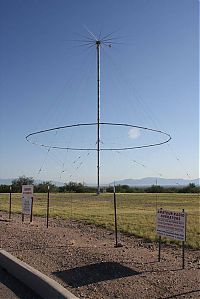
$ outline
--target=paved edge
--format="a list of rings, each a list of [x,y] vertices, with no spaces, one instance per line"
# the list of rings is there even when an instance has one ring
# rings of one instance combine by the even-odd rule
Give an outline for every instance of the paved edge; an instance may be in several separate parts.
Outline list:
[[[0,267],[4,269],[31,289],[40,296],[45,299],[78,299],[78,298],[58,283],[52,279],[20,260],[4,250],[0,250]]]

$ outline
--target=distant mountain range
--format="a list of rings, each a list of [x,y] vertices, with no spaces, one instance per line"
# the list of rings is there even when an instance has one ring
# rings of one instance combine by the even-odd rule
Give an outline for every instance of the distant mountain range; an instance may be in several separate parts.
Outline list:
[[[126,185],[140,187],[155,185],[156,183],[161,186],[177,186],[175,187],[181,186],[185,186],[189,184],[190,183],[194,183],[195,185],[199,185],[199,183],[200,179],[195,179],[191,180],[185,179],[169,179],[163,178],[149,177],[145,177],[147,178],[135,179],[126,179],[115,181],[115,185]],[[0,179],[0,185],[4,184],[6,185],[10,185],[13,179],[14,178],[10,179]],[[63,186],[64,184],[65,183],[54,181],[52,181],[52,183],[58,186]],[[111,184],[103,184],[104,186],[113,185],[113,182],[109,183]],[[42,180],[39,180],[35,182],[38,183],[36,184],[43,182]],[[95,186],[95,184],[86,184],[90,186]]]
[[[125,185],[134,186],[138,187],[155,185],[157,184],[161,186],[185,186],[191,183],[194,183],[195,185],[199,185],[199,179],[187,180],[189,179],[169,179],[163,178],[149,177],[145,177],[147,178],[135,179],[127,179],[116,181],[115,182],[116,185],[120,184],[121,185]],[[110,184],[113,185],[113,183]]]

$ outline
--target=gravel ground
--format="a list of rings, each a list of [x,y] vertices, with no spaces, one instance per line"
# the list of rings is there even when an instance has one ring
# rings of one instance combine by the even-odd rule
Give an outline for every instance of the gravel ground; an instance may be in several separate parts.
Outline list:
[[[161,258],[161,262],[158,262],[158,251],[157,244],[152,242],[145,242],[144,240],[119,234],[119,242],[124,246],[115,248],[114,232],[92,225],[73,221],[67,221],[56,219],[50,219],[49,226],[47,230],[45,219],[40,217],[34,217],[33,221],[30,225],[27,218],[22,225],[20,215],[12,215],[12,221],[6,221],[7,215],[2,212],[0,214],[0,247],[52,278],[54,279],[80,298],[96,299],[119,298],[124,299],[157,298],[200,298],[200,268],[199,251],[186,249],[185,254],[185,269],[181,269],[182,265],[181,248],[176,246],[162,245]]]

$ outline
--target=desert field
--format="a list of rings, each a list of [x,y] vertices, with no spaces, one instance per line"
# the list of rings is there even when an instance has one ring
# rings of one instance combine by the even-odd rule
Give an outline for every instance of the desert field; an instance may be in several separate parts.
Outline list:
[[[186,246],[190,248],[196,249],[200,248],[200,230],[199,226],[200,222],[200,217],[199,194],[180,194],[168,193],[152,194],[140,193],[124,194],[120,193],[116,194],[117,206],[117,214],[118,230],[126,234],[131,235],[153,241],[158,239],[155,231],[156,223],[156,208],[168,209],[174,211],[182,211],[183,208],[187,214],[187,221],[186,236],[187,234]],[[91,193],[50,193],[50,197],[49,218],[84,221],[89,224],[94,224],[109,229],[114,230],[114,215],[113,194],[109,193],[104,193],[99,196]],[[47,211],[47,193],[34,193],[33,216],[39,216],[46,217]],[[21,213],[21,193],[12,193],[12,213]],[[9,194],[0,193],[0,211],[9,212]],[[177,241],[162,238],[164,243],[177,243]]]

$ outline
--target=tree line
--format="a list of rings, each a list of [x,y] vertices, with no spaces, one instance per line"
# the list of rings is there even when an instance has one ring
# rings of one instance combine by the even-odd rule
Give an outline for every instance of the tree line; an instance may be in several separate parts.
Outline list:
[[[34,179],[31,177],[22,176],[13,180],[10,186],[4,184],[0,185],[0,193],[9,193],[10,191],[14,193],[21,193],[22,189],[22,185],[34,185],[34,193],[43,193],[47,192],[49,186],[50,192],[63,192],[86,193],[96,193],[96,187],[87,186],[81,183],[73,182],[66,183],[62,186],[57,186],[50,181],[47,181],[36,184],[34,184]],[[188,184],[190,185],[184,186],[177,186],[166,187],[157,185],[153,185],[149,187],[132,187],[128,185],[115,185],[115,189],[117,193],[200,193],[200,187],[192,183]],[[101,192],[113,192],[113,186],[101,187]]]

